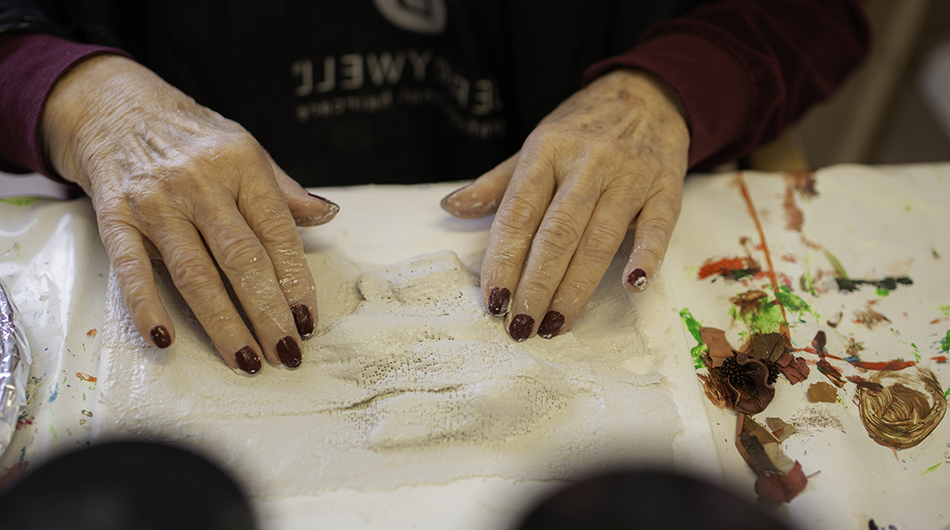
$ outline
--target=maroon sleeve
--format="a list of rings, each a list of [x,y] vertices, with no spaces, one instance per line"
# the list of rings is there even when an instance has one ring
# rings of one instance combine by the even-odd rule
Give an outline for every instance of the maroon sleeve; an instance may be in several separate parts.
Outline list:
[[[39,135],[40,122],[44,104],[56,81],[72,66],[81,60],[91,56],[106,53],[125,54],[120,50],[99,46],[85,45],[43,34],[0,35],[0,121],[0,170],[17,173],[33,171],[55,178],[53,171],[44,164]]]
[[[702,6],[681,17],[658,25],[645,34],[640,44],[628,52],[592,65],[585,73],[586,83],[613,68],[624,66],[645,69],[667,82],[681,96],[691,134],[689,165],[707,167],[739,158],[759,144],[773,139],[813,104],[830,96],[866,54],[869,46],[869,31],[861,0],[727,0]]]

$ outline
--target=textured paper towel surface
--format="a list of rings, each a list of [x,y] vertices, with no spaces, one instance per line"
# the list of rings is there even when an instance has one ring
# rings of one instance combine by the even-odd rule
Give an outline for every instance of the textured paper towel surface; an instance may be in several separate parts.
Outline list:
[[[597,467],[633,460],[670,463],[674,436],[683,428],[663,372],[675,329],[648,337],[637,331],[653,317],[614,281],[605,281],[571,331],[552,340],[534,339],[517,344],[504,333],[502,320],[487,316],[481,303],[472,258],[465,265],[453,251],[425,254],[387,265],[354,263],[332,244],[307,252],[321,304],[318,334],[305,343],[304,364],[294,372],[268,366],[255,378],[238,377],[225,366],[162,270],[155,274],[177,330],[177,342],[167,350],[150,349],[136,334],[113,281],[110,286],[100,370],[100,436],[144,436],[196,447],[240,476],[258,498],[282,498],[342,488],[382,490],[410,484],[441,483],[465,477],[499,477],[518,480],[568,478]],[[621,254],[606,277],[618,277],[624,261]]]

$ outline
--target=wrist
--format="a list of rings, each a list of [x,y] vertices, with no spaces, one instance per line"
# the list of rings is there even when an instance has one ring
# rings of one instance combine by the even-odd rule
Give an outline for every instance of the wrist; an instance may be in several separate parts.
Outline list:
[[[116,87],[121,84],[124,72],[132,68],[141,68],[137,63],[120,55],[95,55],[81,61],[68,70],[54,85],[44,105],[40,122],[40,137],[42,153],[46,164],[65,180],[75,183],[89,192],[89,183],[85,173],[81,156],[91,138],[105,131],[89,131],[98,122],[99,128],[104,129],[114,125],[122,102],[115,97]]]

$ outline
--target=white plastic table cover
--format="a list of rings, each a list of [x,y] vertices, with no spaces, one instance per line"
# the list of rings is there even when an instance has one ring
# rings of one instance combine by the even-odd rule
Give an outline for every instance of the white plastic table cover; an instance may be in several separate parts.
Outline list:
[[[788,457],[800,461],[810,481],[804,492],[777,513],[803,528],[868,528],[871,520],[880,528],[947,528],[950,524],[946,494],[950,489],[950,426],[943,420],[919,446],[900,450],[873,442],[864,426],[855,401],[858,383],[891,361],[932,371],[947,395],[950,376],[946,363],[950,346],[950,276],[945,260],[950,250],[950,164],[889,167],[835,166],[808,177],[754,173],[689,176],[685,191],[684,206],[661,276],[672,291],[671,319],[723,329],[736,347],[756,323],[734,312],[733,297],[751,290],[770,291],[769,280],[762,275],[733,276],[711,273],[721,261],[750,260],[773,271],[784,287],[804,304],[787,318],[793,345],[812,368],[807,381],[793,385],[779,378],[774,401],[755,420],[778,416],[798,429],[782,446]],[[97,330],[102,324],[108,267],[88,201],[59,202],[42,200],[25,205],[0,204],[0,274],[21,293],[15,297],[27,324],[34,354],[29,403],[10,449],[0,459],[0,471],[11,477],[61,451],[92,442],[97,400]],[[370,492],[348,490],[257,504],[266,528],[305,528],[317,521],[330,528],[501,527],[510,522],[525,502],[551,486],[545,482],[520,483],[486,476],[439,485],[425,485]],[[683,392],[679,405],[687,441],[678,447],[677,465],[715,478],[721,460],[725,483],[751,498],[755,476],[735,451],[735,412],[721,410],[702,397],[689,354],[696,342],[680,322],[682,347],[675,358],[690,369],[672,371]],[[428,234],[450,235],[468,245],[486,237],[487,221],[457,222],[438,212],[437,201],[452,185],[413,187],[413,195],[431,195],[432,209],[408,208],[398,222],[424,222]],[[808,350],[817,331],[826,332],[831,365],[846,377],[834,403],[811,403],[806,392],[811,384],[831,381],[817,366],[818,357]],[[339,202],[345,212],[368,208],[379,188],[314,190]],[[393,261],[435,249],[408,244]],[[835,276],[857,281],[852,291],[836,289]],[[383,224],[376,236],[383,239],[399,226],[396,222]],[[910,278],[891,289],[879,286],[884,278]],[[716,451],[706,451],[710,423]]]

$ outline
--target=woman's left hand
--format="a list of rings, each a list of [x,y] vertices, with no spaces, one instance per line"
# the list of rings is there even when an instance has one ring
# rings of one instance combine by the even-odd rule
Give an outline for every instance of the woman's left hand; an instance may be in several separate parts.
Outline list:
[[[595,290],[631,226],[635,226],[634,247],[620,281],[631,292],[643,291],[651,284],[662,262],[681,206],[683,182],[688,163],[689,133],[676,96],[664,83],[646,72],[622,69],[604,75],[571,96],[546,117],[529,136],[519,152],[466,187],[443,199],[443,208],[457,217],[472,218],[495,214],[481,276],[481,289],[485,306],[492,315],[507,315],[506,327],[511,337],[520,341],[537,334],[550,338],[569,329]]]

